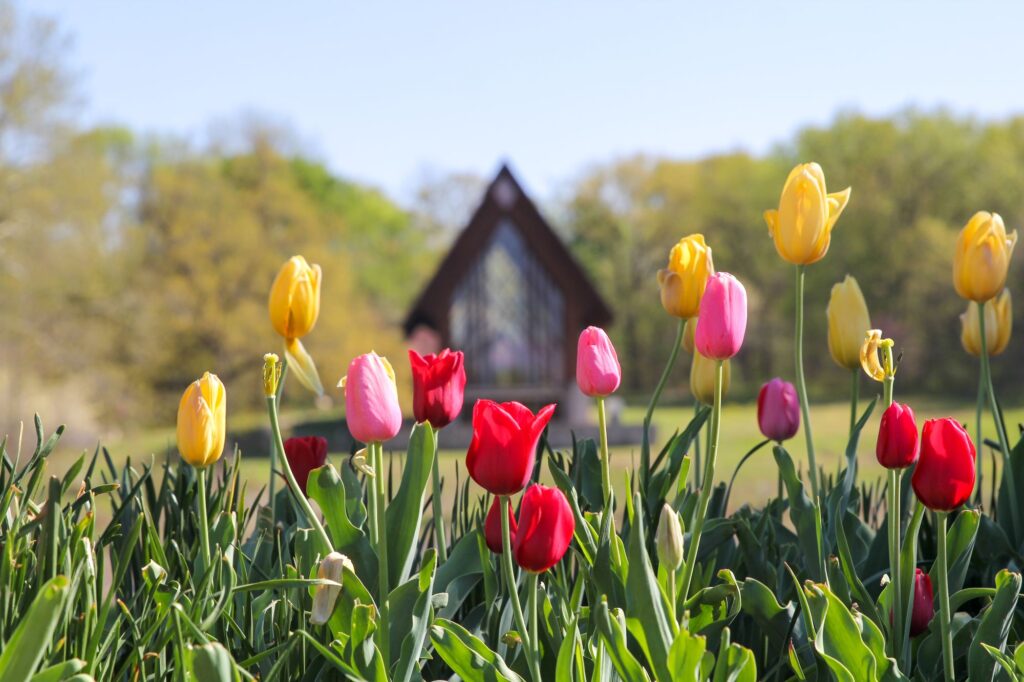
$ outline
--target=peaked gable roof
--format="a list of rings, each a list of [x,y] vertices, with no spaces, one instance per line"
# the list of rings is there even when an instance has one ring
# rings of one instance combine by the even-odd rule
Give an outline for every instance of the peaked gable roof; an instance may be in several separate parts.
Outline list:
[[[517,228],[525,243],[565,296],[579,311],[586,324],[605,326],[613,319],[612,312],[581,267],[524,191],[507,166],[503,165],[484,193],[483,199],[466,226],[456,239],[449,251],[405,318],[403,329],[408,336],[417,325],[423,324],[446,331],[448,309],[457,286],[470,272],[503,219],[509,219]]]

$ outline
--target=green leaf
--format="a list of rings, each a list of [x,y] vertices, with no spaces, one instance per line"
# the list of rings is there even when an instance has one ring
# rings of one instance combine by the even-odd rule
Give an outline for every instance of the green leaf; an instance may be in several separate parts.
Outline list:
[[[650,679],[647,673],[629,650],[626,641],[625,633],[611,617],[607,602],[603,600],[594,611],[594,619],[598,632],[605,644],[605,649],[620,677],[630,682]]]
[[[430,478],[436,444],[436,437],[430,423],[422,423],[414,426],[411,434],[400,485],[394,497],[388,505],[386,512],[390,585],[403,583],[410,576],[415,558],[416,540],[418,536],[422,519],[423,495]]]
[[[332,541],[333,548],[349,557],[359,574],[375,576],[377,571],[377,561],[366,534],[350,520],[347,499],[347,489],[344,481],[332,464],[329,463],[310,472],[307,482],[307,493],[319,506],[327,523],[327,529]]]
[[[804,492],[803,484],[797,474],[791,457],[781,445],[776,445],[772,450],[787,492],[790,505],[789,509],[792,522],[796,530],[801,551],[804,561],[804,569],[806,574],[817,580],[824,580],[825,576],[820,575],[820,558],[815,506]]]
[[[418,669],[417,665],[431,621],[431,598],[435,575],[437,557],[434,549],[429,549],[425,554],[422,567],[416,579],[408,582],[415,585],[418,595],[407,620],[403,614],[392,611],[392,632],[407,633],[402,641],[397,667],[392,679],[409,682]],[[391,650],[395,650],[394,642]]]
[[[225,647],[216,641],[192,647],[192,671],[196,679],[205,682],[236,682],[240,679],[240,675],[231,656]]]
[[[719,652],[716,662],[714,673],[713,682],[757,682],[757,669],[755,657],[751,650],[738,644],[730,643],[724,650]]]
[[[947,532],[947,547],[949,566],[948,582],[950,593],[955,593],[963,587],[979,527],[981,514],[976,510],[963,510],[956,517],[954,522]]]
[[[996,670],[996,661],[985,649],[983,645],[988,645],[1004,653],[1006,644],[1022,583],[1021,574],[1002,569],[995,577],[996,594],[991,603],[980,616],[980,623],[975,633],[968,652],[968,666],[970,681],[975,682],[987,682],[993,680]]]
[[[982,644],[985,651],[993,657],[1000,665],[1006,674],[1012,682],[1018,682],[1020,678],[1017,673],[1015,661],[999,650],[987,644]]]
[[[701,680],[701,667],[706,649],[706,637],[695,635],[683,629],[676,636],[669,651],[667,663],[669,677],[663,678],[659,676],[659,680],[665,679],[670,680]]]
[[[67,661],[57,664],[43,670],[36,674],[31,678],[31,682],[63,682],[86,668],[86,662],[80,659],[72,659]]]
[[[42,585],[21,621],[8,641],[4,643],[0,657],[0,680],[7,682],[24,682],[29,681],[50,645],[53,634],[62,615],[69,590],[69,580],[64,576],[55,576]]]
[[[666,666],[666,660],[673,637],[673,633],[668,621],[662,593],[648,555],[646,546],[643,514],[638,512],[642,509],[639,493],[635,493],[634,506],[638,513],[634,514],[630,535],[628,552],[629,568],[627,579],[627,596],[628,612],[637,618],[642,625],[648,649],[649,659],[658,679],[671,679]]]
[[[502,657],[487,647],[485,643],[460,625],[444,619],[436,619],[431,629],[431,638],[435,651],[459,677],[467,682],[482,682],[486,681],[505,682],[522,682],[522,678],[509,668]]]

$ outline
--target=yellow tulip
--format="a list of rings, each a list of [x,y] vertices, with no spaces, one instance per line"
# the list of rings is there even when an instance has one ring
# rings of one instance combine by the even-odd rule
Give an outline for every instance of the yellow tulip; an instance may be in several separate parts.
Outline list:
[[[662,305],[668,313],[676,317],[686,319],[696,317],[708,278],[714,271],[711,249],[706,244],[702,234],[692,234],[680,240],[671,250],[667,269],[660,269],[657,275],[660,288]]]
[[[302,338],[312,330],[318,318],[320,303],[321,270],[318,264],[310,266],[302,256],[293,256],[283,265],[272,284],[268,303],[271,322],[277,332],[287,340]]]
[[[975,214],[961,231],[958,237],[954,259],[953,273],[954,285],[958,294],[967,300],[983,302],[995,297],[1005,286],[1010,259],[1017,239],[1016,231],[1008,236],[1001,216],[982,211]]]
[[[697,317],[691,317],[686,321],[682,343],[682,347],[687,353],[692,354],[694,351],[694,340]]]
[[[891,362],[891,349],[894,344],[893,340],[888,338],[882,338],[882,330],[873,329],[866,332],[866,336],[861,346],[859,356],[861,366],[867,375],[876,381],[881,382],[888,377],[894,377],[896,368]]]
[[[180,401],[177,419],[177,440],[179,451],[183,459],[194,467],[202,468],[214,463],[221,457],[224,448],[226,427],[226,394],[224,386],[216,375],[206,372],[201,378],[191,383],[184,392]]]
[[[847,275],[842,282],[833,285],[826,313],[828,324],[828,345],[831,356],[838,365],[850,370],[856,370],[860,365],[860,350],[866,334],[871,327],[868,309],[863,295],[857,281],[853,276]]]
[[[986,342],[989,357],[1003,353],[1010,339],[1012,328],[1012,299],[1009,289],[1004,289],[1000,295],[984,303]],[[962,327],[961,339],[963,347],[970,354],[980,358],[982,348],[979,321],[979,313],[977,304],[973,302],[968,304],[967,311],[960,316]]]
[[[779,255],[788,262],[798,265],[804,265],[816,262],[825,256],[829,248],[831,233],[836,221],[848,202],[851,190],[847,188],[840,192],[827,194],[824,174],[820,166],[814,162],[797,165],[790,173],[782,190],[778,210],[766,210],[763,214]]]
[[[690,387],[692,395],[699,401],[708,405],[714,405],[714,389],[716,369],[716,361],[705,357],[695,350],[693,356],[690,374]],[[728,390],[730,382],[730,360],[723,360],[723,375],[722,392],[723,398]]]

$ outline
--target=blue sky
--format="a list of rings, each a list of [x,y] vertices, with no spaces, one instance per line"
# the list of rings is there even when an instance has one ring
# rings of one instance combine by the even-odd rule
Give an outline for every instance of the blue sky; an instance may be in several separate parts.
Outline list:
[[[510,159],[531,188],[547,197],[591,164],[638,151],[687,158],[725,150],[765,151],[805,124],[825,124],[842,108],[883,115],[907,105],[939,107],[987,118],[1024,112],[1024,3],[910,2],[785,3],[421,2],[121,2],[37,0],[30,7],[55,17],[74,38],[69,57],[82,78],[83,122],[120,122],[142,131],[200,139],[214,121],[236,121],[240,114],[256,112],[288,123],[331,168],[406,201],[425,172],[462,171],[490,174],[502,158]]]

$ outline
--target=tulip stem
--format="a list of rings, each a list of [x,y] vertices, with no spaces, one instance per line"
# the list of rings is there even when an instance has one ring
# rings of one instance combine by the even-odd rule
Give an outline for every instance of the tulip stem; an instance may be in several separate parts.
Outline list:
[[[598,419],[600,435],[600,454],[602,467],[601,471],[602,477],[602,487],[604,507],[603,513],[612,515],[611,489],[610,456],[607,433],[607,421],[605,403],[605,398],[599,395],[596,399],[598,415]]]
[[[676,616],[677,587],[676,582],[677,568],[672,568],[668,570],[669,613],[669,616],[673,624],[673,630],[677,627],[678,623]]]
[[[447,561],[448,556],[444,525],[443,506],[441,495],[441,481],[439,471],[439,443],[435,437],[434,457],[432,467],[432,477],[433,491],[432,502],[433,520],[435,535],[435,546],[437,550],[440,565]]]
[[[851,384],[851,404],[848,442],[852,440],[857,421],[857,413],[859,397],[859,384],[860,368],[858,367],[851,372],[852,379]]]
[[[207,467],[197,468],[198,495],[200,535],[200,539],[203,562],[203,573],[211,564],[211,557],[209,537],[209,526],[207,506]]]
[[[539,644],[538,615],[538,603],[539,599],[538,588],[538,574],[529,572],[527,576],[527,582],[529,619],[529,640],[532,648],[531,655],[535,660],[539,660],[540,654]]]
[[[795,367],[798,393],[803,420],[812,495],[814,499],[818,499],[819,481],[810,419],[809,406],[803,364],[804,293],[805,265],[796,265],[795,307],[796,311],[795,334]]]
[[[276,524],[276,482],[275,459],[273,453],[269,460],[270,475],[269,486],[269,493],[272,525]],[[284,358],[281,359],[281,371],[277,386],[274,395],[275,401],[279,406],[287,373],[288,366],[286,353]],[[276,440],[271,446],[276,448]]]
[[[984,373],[979,373],[979,380],[978,393],[976,403],[976,418],[975,422],[976,436],[975,442],[976,452],[976,504],[982,504],[983,490],[983,481],[982,470],[984,446],[982,417],[984,408],[984,404],[987,399],[986,386],[984,378]],[[993,471],[993,477],[995,477],[995,471]]]
[[[976,302],[979,314],[979,325],[981,348],[981,367],[988,394],[990,408],[995,424],[1003,457],[1004,469],[1003,477],[1008,480],[1006,487],[1010,500],[1011,516],[1013,524],[1013,535],[1014,545],[1021,534],[1022,529],[1020,524],[1016,490],[1016,479],[1014,475],[1007,434],[995,395],[991,372],[986,335],[985,316],[982,302]]]
[[[654,411],[676,361],[685,331],[686,319],[680,318],[678,322],[676,336],[669,357],[649,402],[643,422],[643,441],[641,449],[641,463],[640,477],[642,490],[646,490],[647,482],[650,472],[650,450],[649,431]]]
[[[940,606],[940,628],[942,640],[944,682],[954,682],[954,666],[952,640],[950,624],[951,620],[948,579],[946,524],[947,513],[942,511],[936,512],[937,520],[937,540],[938,586]]]
[[[389,578],[388,541],[386,517],[385,479],[383,461],[383,444],[378,442],[368,444],[372,454],[374,473],[374,488],[377,535],[377,542],[376,551],[378,559],[379,601],[380,620],[379,629],[380,637],[378,646],[386,666],[390,666],[389,649]]]
[[[509,518],[511,511],[511,497],[502,495],[500,499],[500,506],[499,513],[501,520],[503,550],[502,555],[502,571],[512,605],[514,619],[519,630],[525,654],[534,682],[542,682],[539,665],[535,658],[531,645],[529,632],[519,598],[517,584],[514,573],[511,546]]]
[[[724,364],[724,360],[716,360],[714,392],[714,403],[711,415],[710,436],[702,483],[697,504],[689,545],[684,563],[681,584],[681,592],[684,603],[687,599],[694,572],[702,532],[707,513],[714,480],[720,429]]]
[[[904,604],[902,599],[900,541],[901,530],[900,491],[900,482],[902,471],[898,469],[889,469],[888,474],[889,482],[888,519],[888,527],[890,562],[890,583],[892,587],[893,623],[892,650],[893,657],[898,661],[902,660],[901,656],[903,627]]]
[[[693,439],[694,449],[694,459],[693,463],[694,475],[694,486],[699,486],[701,466],[701,455],[700,430],[698,430]],[[696,417],[700,411],[700,401],[695,399],[694,404],[694,416]]]

